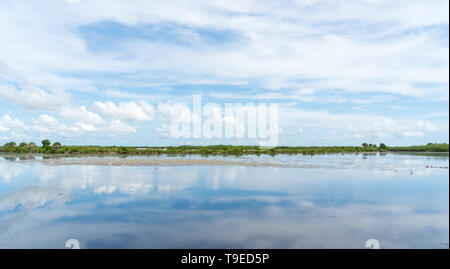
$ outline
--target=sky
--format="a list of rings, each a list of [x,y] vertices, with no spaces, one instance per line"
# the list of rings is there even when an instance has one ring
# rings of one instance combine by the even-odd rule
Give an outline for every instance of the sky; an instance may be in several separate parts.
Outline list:
[[[449,2],[445,0],[351,0],[255,1],[251,0],[183,1],[176,0],[158,1],[136,0],[125,1],[105,0],[48,0],[42,1],[2,0],[0,4],[0,143],[30,141],[38,143],[43,139],[74,145],[125,145],[129,146],[160,145],[257,144],[253,138],[172,138],[169,131],[171,121],[191,115],[181,103],[192,109],[194,95],[201,96],[202,104],[215,103],[222,109],[226,103],[279,104],[278,145],[359,145],[363,142],[392,145],[406,145],[449,142]],[[220,120],[227,120],[219,114]]]

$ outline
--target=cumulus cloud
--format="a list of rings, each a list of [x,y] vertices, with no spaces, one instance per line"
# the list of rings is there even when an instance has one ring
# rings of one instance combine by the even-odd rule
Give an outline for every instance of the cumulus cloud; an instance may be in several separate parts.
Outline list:
[[[145,102],[136,103],[132,101],[130,102],[121,102],[117,105],[114,103],[109,101],[105,102],[95,101],[94,106],[103,114],[112,117],[112,118],[127,121],[152,121],[154,114],[154,110],[153,106]]]
[[[348,136],[359,139],[370,138],[384,139],[391,138],[417,138],[424,137],[425,132],[433,132],[438,130],[431,122],[422,120],[400,119],[394,119],[390,117],[370,114],[354,113],[333,113],[323,110],[319,111],[298,109],[294,107],[283,106],[280,112],[280,121],[286,126],[303,126],[298,129],[298,133],[303,133],[306,128],[319,128],[339,130],[346,132]]]
[[[71,106],[63,107],[61,110],[60,115],[64,118],[71,120],[75,120],[84,122],[89,124],[96,125],[100,125],[104,123],[103,119],[98,114],[93,112],[87,111],[86,106],[75,106]]]
[[[113,119],[107,127],[107,130],[110,131],[122,133],[125,133],[136,132],[136,129],[118,120]]]
[[[0,85],[0,99],[2,99],[9,103],[16,104],[23,107],[28,108],[46,110],[55,110],[67,104],[68,95],[62,92],[53,94],[43,90],[37,87],[32,86],[28,86],[22,89],[18,89],[11,85]]]
[[[93,131],[97,131],[98,129],[97,127],[91,124],[86,123],[82,122],[78,122],[80,123],[77,123],[77,128],[78,126],[79,130],[90,132]]]
[[[68,127],[62,124],[55,118],[54,117],[47,114],[41,114],[37,119],[33,119],[33,129],[43,133],[49,133],[60,132],[67,128]]]
[[[3,78],[3,84],[1,79],[0,82],[0,98],[9,103],[15,104],[26,108],[46,110],[55,110],[67,105],[70,98],[68,94],[63,91],[50,92],[42,89],[34,85],[29,82],[17,72],[4,63],[0,62],[0,79]]]
[[[416,124],[417,127],[427,131],[437,131],[438,129],[438,128],[434,126],[431,122],[427,121],[418,121]]]
[[[41,114],[36,122],[42,124],[49,126],[57,126],[59,124],[57,120],[53,117],[47,114]]]
[[[16,118],[14,118],[9,115],[4,115],[4,116],[0,118],[0,132],[4,132],[9,131],[12,129],[21,128],[27,129],[27,128],[23,122]]]
[[[365,135],[371,129],[381,135],[385,135],[386,130],[369,125],[389,118],[404,127],[387,131],[389,136],[410,137],[426,136],[428,132],[442,130],[441,125],[426,117],[406,122],[406,114],[396,117],[379,110],[375,113],[350,115],[355,112],[348,108],[343,111],[337,106],[352,100],[364,100],[360,111],[381,100],[368,100],[369,95],[380,94],[390,96],[390,102],[414,99],[419,106],[433,102],[440,102],[433,113],[447,111],[449,81],[448,14],[448,0],[420,1],[393,1],[371,0],[343,1],[324,0],[279,2],[250,0],[237,2],[217,1],[185,1],[173,0],[161,2],[133,0],[129,1],[51,1],[35,0],[24,5],[15,1],[3,1],[0,5],[0,30],[6,38],[0,41],[0,101],[5,104],[52,114],[69,132],[100,132],[108,126],[113,129],[133,131],[155,118],[155,110],[151,104],[142,101],[156,97],[175,98],[179,93],[174,86],[198,84],[206,94],[216,99],[285,100],[312,104],[307,110],[298,109],[285,117],[284,121],[297,120],[302,130],[314,126],[354,127],[355,135]],[[171,119],[190,120],[192,116],[181,106],[159,103],[157,110],[163,120]],[[109,94],[115,101],[97,101],[100,94]],[[203,89],[205,85],[230,85],[216,90]],[[324,106],[320,107],[322,103],[336,104],[338,113]],[[115,27],[127,30],[114,35]],[[398,106],[411,107],[410,103],[399,103]],[[12,130],[3,123],[0,130]],[[244,90],[237,93],[232,85]],[[56,130],[48,125],[45,130]],[[64,3],[80,3],[72,6]],[[443,121],[448,122],[448,113]]]
[[[403,138],[419,138],[424,136],[424,133],[420,130],[418,130],[415,124],[411,122],[406,122],[396,121],[392,119],[388,118],[376,120],[375,121],[357,126],[351,126],[347,128],[353,133],[355,138],[372,138],[383,139],[396,137]]]
[[[47,114],[41,114],[37,119],[33,119],[33,124],[34,122],[33,128],[34,130],[47,135],[55,134],[59,136],[64,136],[64,137],[76,135],[81,133],[90,132],[96,132],[102,130],[96,125],[91,124],[87,122],[79,121],[72,122],[68,124],[59,121],[54,117]]]
[[[68,137],[85,133],[106,134],[110,135],[116,133],[122,134],[138,131],[133,127],[128,125],[117,119],[113,119],[108,122],[102,120],[99,124],[93,124],[88,121],[83,121],[80,118],[79,121],[75,121],[68,124],[60,122],[55,118],[47,114],[41,114],[38,118],[33,120],[33,129],[41,133],[49,135],[54,134],[61,136]]]
[[[157,109],[157,111],[161,119],[171,121],[175,119],[177,119],[182,122],[188,122],[192,121],[192,117],[193,117],[191,110],[191,109],[184,104],[180,103],[172,103],[169,102],[165,103],[159,103]]]

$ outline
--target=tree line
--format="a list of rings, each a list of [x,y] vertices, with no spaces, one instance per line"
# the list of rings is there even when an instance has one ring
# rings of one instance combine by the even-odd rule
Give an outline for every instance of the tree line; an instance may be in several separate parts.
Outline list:
[[[360,146],[281,146],[265,149],[258,146],[208,145],[210,146],[194,146],[190,145],[161,147],[135,147],[113,146],[75,146],[63,145],[59,142],[52,143],[47,139],[41,141],[42,146],[38,146],[33,142],[23,142],[18,145],[14,142],[9,142],[0,148],[0,152],[23,153],[67,154],[106,154],[133,155],[172,154],[178,155],[187,154],[214,155],[234,155],[267,154],[271,155],[282,154],[316,154],[339,153],[379,152],[396,151],[444,152],[449,152],[449,146],[445,143],[429,143],[426,145],[402,147],[389,147],[383,143],[378,144],[364,143]]]
[[[21,153],[38,152],[36,153],[42,152],[46,152],[55,153],[62,148],[62,144],[59,142],[55,142],[52,144],[50,140],[46,139],[45,139],[41,141],[42,146],[40,147],[33,142],[22,142],[18,145],[13,141],[5,143],[0,149],[0,151],[5,152],[16,152]]]

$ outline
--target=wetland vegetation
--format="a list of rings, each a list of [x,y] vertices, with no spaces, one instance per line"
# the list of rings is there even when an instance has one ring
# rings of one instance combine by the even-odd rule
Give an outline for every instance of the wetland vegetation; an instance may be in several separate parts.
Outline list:
[[[188,154],[211,155],[256,155],[265,154],[269,155],[284,154],[306,154],[348,153],[397,151],[402,152],[406,151],[411,152],[449,152],[449,145],[446,143],[428,143],[427,145],[407,146],[395,146],[391,147],[381,143],[379,145],[363,143],[361,146],[280,146],[272,148],[262,148],[258,146],[209,145],[207,146],[194,146],[190,145],[162,147],[160,146],[151,146],[147,147],[131,146],[127,147],[121,146],[104,146],[90,145],[86,146],[70,145],[63,145],[59,142],[52,143],[47,139],[41,141],[41,147],[33,142],[21,142],[19,145],[14,142],[9,142],[0,147],[0,152],[8,153],[53,154],[68,154],[72,155],[87,154],[118,155],[149,155],[168,154],[179,155]]]

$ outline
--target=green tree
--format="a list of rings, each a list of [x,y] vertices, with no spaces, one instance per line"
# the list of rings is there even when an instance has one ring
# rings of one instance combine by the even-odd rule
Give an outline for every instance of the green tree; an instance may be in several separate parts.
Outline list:
[[[16,145],[17,144],[13,141],[7,143],[3,146],[7,148],[15,147]]]
[[[368,145],[367,143],[363,143],[362,146],[363,147],[365,148],[369,146]]]
[[[29,149],[34,148],[36,147],[36,144],[33,142],[29,142],[28,144],[28,148],[31,148]]]
[[[56,149],[60,149],[62,146],[60,142],[54,142],[52,146],[52,147]]]
[[[50,146],[51,143],[50,140],[46,139],[42,141],[41,142],[43,146],[43,147],[47,147]]]
[[[384,143],[380,143],[379,148],[380,146],[380,149],[386,150],[387,148],[387,147]]]
[[[18,145],[21,147],[26,147],[28,144],[26,142],[22,142]]]

